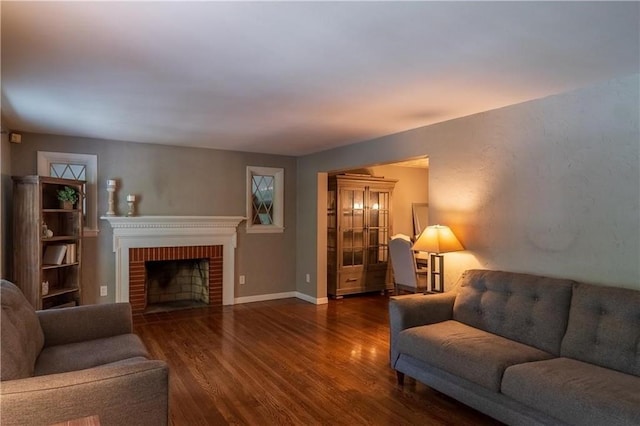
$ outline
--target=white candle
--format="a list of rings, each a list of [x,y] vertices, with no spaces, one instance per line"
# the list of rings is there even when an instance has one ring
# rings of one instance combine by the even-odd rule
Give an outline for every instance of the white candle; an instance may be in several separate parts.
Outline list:
[[[115,187],[116,185],[116,180],[110,179],[106,181],[108,182],[107,183],[108,187]]]
[[[127,194],[127,201],[132,202],[136,201],[135,200],[135,195],[133,195],[129,194],[128,196]]]

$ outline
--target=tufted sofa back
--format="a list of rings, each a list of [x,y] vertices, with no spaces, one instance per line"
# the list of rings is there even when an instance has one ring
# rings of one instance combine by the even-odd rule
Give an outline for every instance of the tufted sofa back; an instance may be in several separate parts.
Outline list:
[[[474,327],[529,345],[556,355],[560,355],[560,347],[567,325],[571,300],[573,281],[519,273],[484,270],[468,270],[462,274],[456,286],[458,293],[453,310],[453,319]]]
[[[578,283],[574,284],[569,321],[566,333],[562,342],[561,355],[609,368],[633,375],[640,376],[640,292],[634,290]]]

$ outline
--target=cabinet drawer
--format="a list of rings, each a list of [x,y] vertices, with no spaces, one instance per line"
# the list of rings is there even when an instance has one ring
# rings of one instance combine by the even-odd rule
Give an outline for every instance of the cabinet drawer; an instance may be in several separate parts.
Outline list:
[[[362,288],[363,284],[363,275],[362,271],[356,271],[352,272],[339,272],[339,278],[338,287],[340,290],[357,289]]]

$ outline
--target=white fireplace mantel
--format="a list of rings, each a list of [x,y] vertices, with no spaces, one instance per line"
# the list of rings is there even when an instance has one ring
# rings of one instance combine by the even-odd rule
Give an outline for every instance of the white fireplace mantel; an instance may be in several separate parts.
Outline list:
[[[110,223],[113,229],[113,248],[116,258],[116,302],[129,302],[129,249],[147,247],[168,247],[214,245],[223,245],[223,305],[234,305],[235,250],[237,243],[237,225],[246,218],[241,216],[135,216],[131,217],[111,216],[104,216],[100,218]]]

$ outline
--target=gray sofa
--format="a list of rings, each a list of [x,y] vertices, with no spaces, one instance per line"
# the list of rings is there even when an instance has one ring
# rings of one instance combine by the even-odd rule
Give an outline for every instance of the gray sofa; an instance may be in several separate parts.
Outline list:
[[[166,425],[168,420],[168,367],[164,361],[150,360],[144,344],[132,331],[131,309],[129,304],[90,305],[56,310],[35,311],[17,287],[8,281],[0,282],[1,322],[0,425],[45,425],[97,415],[102,426],[115,425]]]
[[[389,305],[390,321],[390,361],[402,386],[405,374],[507,424],[518,425],[640,425],[640,291],[598,286],[561,279],[499,271],[470,270],[463,273],[454,289],[443,294],[399,296],[392,298]]]

